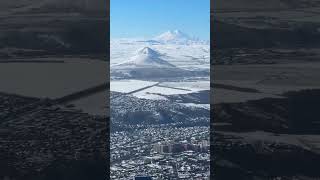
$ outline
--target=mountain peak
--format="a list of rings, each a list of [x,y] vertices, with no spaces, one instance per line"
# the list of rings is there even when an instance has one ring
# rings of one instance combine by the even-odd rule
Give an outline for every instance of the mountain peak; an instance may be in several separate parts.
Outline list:
[[[172,31],[176,34],[185,34],[181,31],[176,29],[177,30]]]
[[[156,56],[160,56],[160,54],[156,51],[148,47],[143,47],[145,48],[140,49],[138,52],[139,55],[143,55]]]
[[[161,58],[161,54],[158,52],[154,50],[149,47],[145,47],[141,49],[140,49],[134,57],[132,57],[130,61],[124,63],[118,64],[121,66],[119,67],[142,68],[140,67],[147,68],[152,68],[156,67],[157,68],[161,67],[166,68],[171,68],[175,67],[175,66],[168,62],[162,59]]]
[[[155,38],[156,40],[161,41],[167,42],[170,41],[185,41],[190,39],[190,37],[186,34],[180,31],[181,30],[177,30],[171,31],[171,30],[166,32],[162,34],[161,34]]]
[[[209,42],[203,41],[202,41],[197,38],[192,37],[185,33],[179,30],[170,30],[166,32],[161,34],[153,39],[154,40],[161,43],[165,43],[182,44],[186,44],[184,45],[193,44],[206,44]]]

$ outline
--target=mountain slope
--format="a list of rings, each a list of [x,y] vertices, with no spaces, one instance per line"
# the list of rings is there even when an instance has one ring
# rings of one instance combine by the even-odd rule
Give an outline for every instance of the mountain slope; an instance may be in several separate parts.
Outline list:
[[[166,61],[162,59],[161,58],[162,55],[158,52],[148,47],[144,47],[138,51],[137,55],[131,58],[132,59],[126,62],[122,63],[121,63],[113,67],[118,69],[137,68],[160,68],[158,67],[165,68],[175,68],[175,66]]]
[[[113,77],[128,78],[138,78],[142,79],[170,77],[174,77],[183,75],[186,71],[177,67],[161,58],[162,55],[158,52],[148,47],[145,47],[137,52],[137,55],[133,56],[129,61],[118,64],[111,67],[111,73]]]

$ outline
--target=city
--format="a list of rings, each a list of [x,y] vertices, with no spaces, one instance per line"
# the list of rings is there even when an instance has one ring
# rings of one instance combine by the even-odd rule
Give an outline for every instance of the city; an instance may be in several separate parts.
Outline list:
[[[192,177],[196,179],[209,179],[210,158],[209,143],[209,127],[186,127],[182,128],[170,127],[169,125],[165,127],[152,127],[141,130],[112,133],[111,136],[111,144],[115,144],[111,150],[111,179],[129,179],[139,175],[151,174],[153,179],[170,179],[174,178],[183,179],[189,179]]]

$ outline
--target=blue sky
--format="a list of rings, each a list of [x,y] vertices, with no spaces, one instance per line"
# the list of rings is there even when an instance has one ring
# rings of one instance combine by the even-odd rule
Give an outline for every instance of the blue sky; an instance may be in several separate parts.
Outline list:
[[[192,36],[196,36],[204,40],[209,40],[210,34],[210,0],[111,0],[110,12],[111,38],[124,38],[141,37],[148,38],[153,37],[166,31],[178,29]]]

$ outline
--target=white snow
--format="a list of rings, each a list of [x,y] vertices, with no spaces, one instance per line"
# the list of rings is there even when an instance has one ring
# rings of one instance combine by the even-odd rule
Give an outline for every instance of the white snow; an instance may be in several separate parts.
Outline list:
[[[186,94],[194,92],[190,90],[183,90],[170,88],[155,86],[150,88],[149,88],[142,91],[140,91],[136,93],[132,94],[135,96],[142,96],[142,94],[154,94],[165,95],[169,95]],[[146,96],[148,95],[143,95]]]
[[[115,70],[122,73],[126,72],[126,69],[135,68],[140,68],[135,70],[141,74],[142,68],[156,68],[158,74],[160,67],[164,69],[163,73],[172,72],[188,72],[184,70],[194,71],[193,70],[208,72],[210,69],[210,48],[209,44],[203,43],[194,43],[197,42],[201,42],[178,30],[166,32],[151,40],[143,39],[113,39],[110,44],[111,56],[111,71]],[[145,99],[162,100],[166,100],[165,96],[192,93],[210,89],[210,78],[208,74],[208,77],[189,77],[177,82],[177,78],[172,77],[172,80],[166,80],[176,82],[162,82],[155,86],[143,89],[132,94],[133,96]],[[131,80],[125,80],[117,81],[111,81],[111,91],[127,93],[149,86],[154,85],[158,82],[149,81]],[[187,104],[187,106],[195,106],[208,107],[208,105]],[[146,71],[148,75],[153,75],[151,71]],[[171,43],[173,42],[185,42],[183,43]],[[166,71],[165,69],[170,69],[170,71]],[[162,43],[154,43],[158,41]],[[133,78],[133,76],[127,76]]]
[[[206,90],[204,87],[205,82],[201,82],[200,80],[200,86],[196,88],[195,87],[197,82],[189,82],[189,85],[187,81],[187,84],[190,86],[181,86],[179,83],[180,82],[161,83],[159,84],[160,86],[154,86],[135,93],[134,92],[133,96],[144,99],[162,100],[166,100],[166,97],[164,96],[173,95],[186,94],[198,92],[202,90]],[[164,87],[162,86],[164,84],[169,84],[172,86]],[[183,89],[179,87],[183,87],[186,89]],[[181,84],[183,85],[182,83],[186,83],[185,82],[181,82]],[[209,84],[209,82],[206,83]],[[191,104],[188,105],[191,106]]]
[[[172,31],[168,31],[161,34],[153,39],[153,40],[157,41],[161,43],[170,44],[181,44],[185,45],[196,44],[208,44],[208,42],[199,40],[198,38],[192,37],[189,35],[179,30],[176,30]]]
[[[156,51],[161,54],[160,58],[165,61],[179,68],[193,70],[195,69],[200,70],[210,70],[210,46],[201,44],[188,45],[172,44],[160,44],[156,45],[145,42],[138,42],[135,40],[131,40],[127,39],[125,40],[115,40],[111,41],[110,47],[111,57],[111,68],[118,64],[130,61],[133,57],[137,56],[137,50],[147,47]]]
[[[135,56],[132,57],[129,61],[120,63],[113,66],[111,67],[114,68],[131,68],[135,67],[162,68],[171,68],[175,67],[175,66],[162,59],[161,58],[161,54],[158,52],[148,47],[143,47],[145,48],[140,49]]]
[[[164,96],[156,94],[151,94],[146,91],[140,91],[138,92],[133,94],[133,96],[134,96],[141,99],[157,100],[166,100],[168,99],[164,97]]]
[[[210,104],[202,104],[188,103],[179,103],[188,107],[192,107],[201,108],[205,109],[210,110]]]
[[[137,54],[139,54],[139,50],[142,50],[146,47],[156,52],[156,56],[169,63],[179,68],[191,70],[210,70],[210,47],[209,43],[168,43],[170,42],[162,43],[152,43],[152,41],[144,39],[132,38],[133,39],[126,38],[128,39],[112,39],[110,43],[111,61],[110,63],[112,67],[117,64],[126,62],[131,61],[136,58]],[[162,39],[166,40],[173,39],[190,39],[189,35],[187,35],[178,30],[174,31],[169,31],[155,38],[156,39]],[[197,42],[201,42],[198,39]]]
[[[159,83],[157,82],[150,81],[134,80],[123,80],[119,81],[111,81],[110,84],[110,90],[115,92],[128,93],[145,87],[153,85]]]
[[[188,41],[191,40],[193,40],[189,37],[190,36],[178,30],[173,30],[175,31],[168,31],[154,38],[154,40],[167,43],[172,42],[179,43],[179,42],[183,43]]]
[[[193,92],[204,90],[210,90],[210,81],[183,81],[179,82],[164,82],[159,85],[170,87],[178,88],[183,89],[187,89]]]

